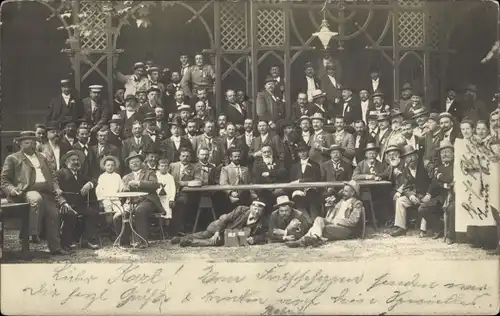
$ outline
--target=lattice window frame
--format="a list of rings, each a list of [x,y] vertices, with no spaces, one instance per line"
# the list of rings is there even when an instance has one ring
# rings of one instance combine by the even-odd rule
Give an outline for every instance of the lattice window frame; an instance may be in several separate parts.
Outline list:
[[[257,10],[257,42],[262,46],[283,46],[285,43],[285,14],[283,10],[278,8],[262,8]]]
[[[411,48],[420,47],[424,45],[424,13],[419,11],[403,11],[399,13],[398,21],[398,25],[399,43],[402,48]]]
[[[433,49],[439,49],[440,35],[439,31],[440,25],[439,17],[431,14],[428,16],[427,33],[426,31],[427,38],[427,42],[430,48]]]
[[[398,0],[398,3],[401,8],[406,9],[410,9],[421,8],[423,5],[423,1],[421,0]]]
[[[107,18],[106,13],[103,9],[101,2],[93,1],[80,1],[80,23],[81,27],[80,42],[80,46],[82,50],[97,51],[102,51],[106,49],[107,45],[108,35],[106,31],[107,24],[106,22]]]
[[[221,46],[224,51],[240,51],[246,49],[248,46],[248,34],[246,17],[245,2],[221,2],[220,7],[220,19],[221,41]]]

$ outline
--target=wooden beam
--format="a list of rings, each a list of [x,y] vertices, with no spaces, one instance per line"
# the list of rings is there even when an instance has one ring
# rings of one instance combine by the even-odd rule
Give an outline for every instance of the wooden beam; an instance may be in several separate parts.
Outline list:
[[[72,46],[74,56],[73,59],[74,81],[75,88],[81,98],[81,68],[80,70],[81,64],[81,53],[80,38],[77,32],[73,31],[73,38],[74,40]],[[73,25],[78,25],[79,21],[80,1],[78,0],[72,0],[72,13]]]
[[[399,66],[400,62],[399,61],[400,47],[399,43],[398,24],[399,6],[395,5],[391,13],[392,15],[392,22],[393,44],[393,58],[392,62],[393,70],[393,100],[399,100]]]
[[[222,111],[221,104],[222,98],[221,94],[222,94],[221,61],[221,42],[220,19],[220,10],[221,10],[219,1],[214,1],[214,24],[215,44],[215,71],[216,75],[215,82],[215,92],[214,90],[216,101],[215,99],[216,105],[216,112],[218,116]]]
[[[291,13],[292,15],[291,7],[289,2],[285,3],[283,8],[284,12],[284,25],[285,41],[284,64],[284,77],[285,89],[284,93],[286,106],[285,109],[286,118],[290,118],[292,115],[292,105],[291,98],[292,100],[291,89],[291,49],[290,44],[291,40],[290,38],[291,30],[290,25]]]
[[[253,119],[256,119],[255,102],[256,101],[259,87],[258,86],[258,51],[257,30],[257,5],[254,1],[250,1],[250,25],[251,25],[250,29],[251,57],[251,62],[252,84],[252,90],[251,97],[254,102],[252,102],[253,109],[251,109]]]

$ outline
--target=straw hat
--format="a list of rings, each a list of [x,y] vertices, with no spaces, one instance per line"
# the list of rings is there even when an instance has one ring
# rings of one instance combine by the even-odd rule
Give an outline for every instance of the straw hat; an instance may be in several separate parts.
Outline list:
[[[115,165],[115,170],[118,170],[120,167],[120,163],[117,157],[108,155],[109,156],[104,156],[100,161],[100,166],[101,170],[105,170],[105,163],[109,160],[110,160],[114,161]]]
[[[286,195],[281,196],[277,197],[277,202],[274,206],[273,208],[276,209],[280,207],[281,206],[286,205],[290,205],[290,206],[294,205],[294,202],[290,200],[288,196]]]
[[[355,180],[351,180],[347,182],[344,182],[344,185],[346,185],[352,188],[355,192],[356,196],[359,196],[360,194],[360,186]]]
[[[412,154],[418,153],[418,149],[417,151],[413,146],[409,145],[405,145],[402,150],[401,154],[401,158],[403,158]]]
[[[60,161],[60,165],[63,166],[65,166],[66,162],[67,159],[71,157],[76,155],[79,159],[80,160],[80,164],[83,164],[86,159],[86,157],[83,151],[75,149],[69,151],[61,157]]]

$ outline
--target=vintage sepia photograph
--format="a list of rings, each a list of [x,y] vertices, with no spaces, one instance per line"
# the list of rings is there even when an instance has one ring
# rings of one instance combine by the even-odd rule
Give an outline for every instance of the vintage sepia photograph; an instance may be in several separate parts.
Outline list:
[[[0,18],[1,173],[0,250],[1,313],[12,315],[193,315],[472,314],[497,314],[500,309],[500,5],[492,0],[224,0],[145,1],[49,0],[8,0],[1,3]]]

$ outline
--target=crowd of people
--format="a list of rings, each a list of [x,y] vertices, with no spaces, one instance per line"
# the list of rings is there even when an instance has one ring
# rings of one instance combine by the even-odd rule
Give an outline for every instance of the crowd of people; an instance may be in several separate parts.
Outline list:
[[[31,242],[38,243],[43,235],[52,254],[65,254],[74,249],[78,240],[85,248],[98,249],[96,226],[103,220],[118,232],[122,230],[123,217],[132,212],[137,232],[145,242],[150,238],[152,220],[160,218],[172,242],[185,246],[214,246],[224,244],[224,229],[248,229],[247,243],[282,242],[291,247],[318,246],[326,241],[357,237],[366,205],[361,199],[361,184],[365,181],[384,181],[392,184],[371,187],[376,220],[390,228],[392,237],[405,235],[413,218],[421,237],[445,238],[447,243],[452,243],[454,220],[453,168],[455,139],[464,138],[482,145],[491,152],[491,156],[500,155],[500,94],[496,94],[490,107],[477,98],[477,86],[470,84],[463,90],[449,88],[445,99],[428,103],[407,82],[402,86],[401,99],[388,104],[384,91],[384,80],[377,69],[373,69],[364,87],[342,84],[336,74],[336,64],[327,59],[317,67],[307,62],[303,78],[297,78],[291,117],[286,117],[284,83],[279,67],[272,67],[255,101],[243,91],[226,90],[224,105],[216,107],[214,103],[215,71],[198,53],[192,66],[187,55],[181,55],[179,71],[168,72],[157,67],[151,61],[135,63],[132,75],[115,74],[124,85],[117,88],[113,104],[107,104],[101,93],[104,86],[90,85],[88,97],[81,99],[71,88],[71,80],[61,80],[61,92],[50,102],[46,121],[35,126],[33,131],[22,131],[17,141],[20,150],[6,157],[1,174],[1,190],[9,200],[29,202]],[[314,188],[282,190],[279,184],[291,182],[344,182],[343,188]],[[227,186],[228,190],[208,193],[186,192],[183,188],[207,185]],[[214,218],[201,219],[202,230],[196,231],[197,213],[199,207],[213,209]],[[276,189],[240,190],[238,186],[248,184],[276,184]],[[126,226],[119,242],[124,247],[131,245],[131,230]],[[118,192],[146,192],[142,197],[120,198]],[[442,215],[446,212],[449,223],[443,224]],[[135,241],[140,248],[148,243]]]

